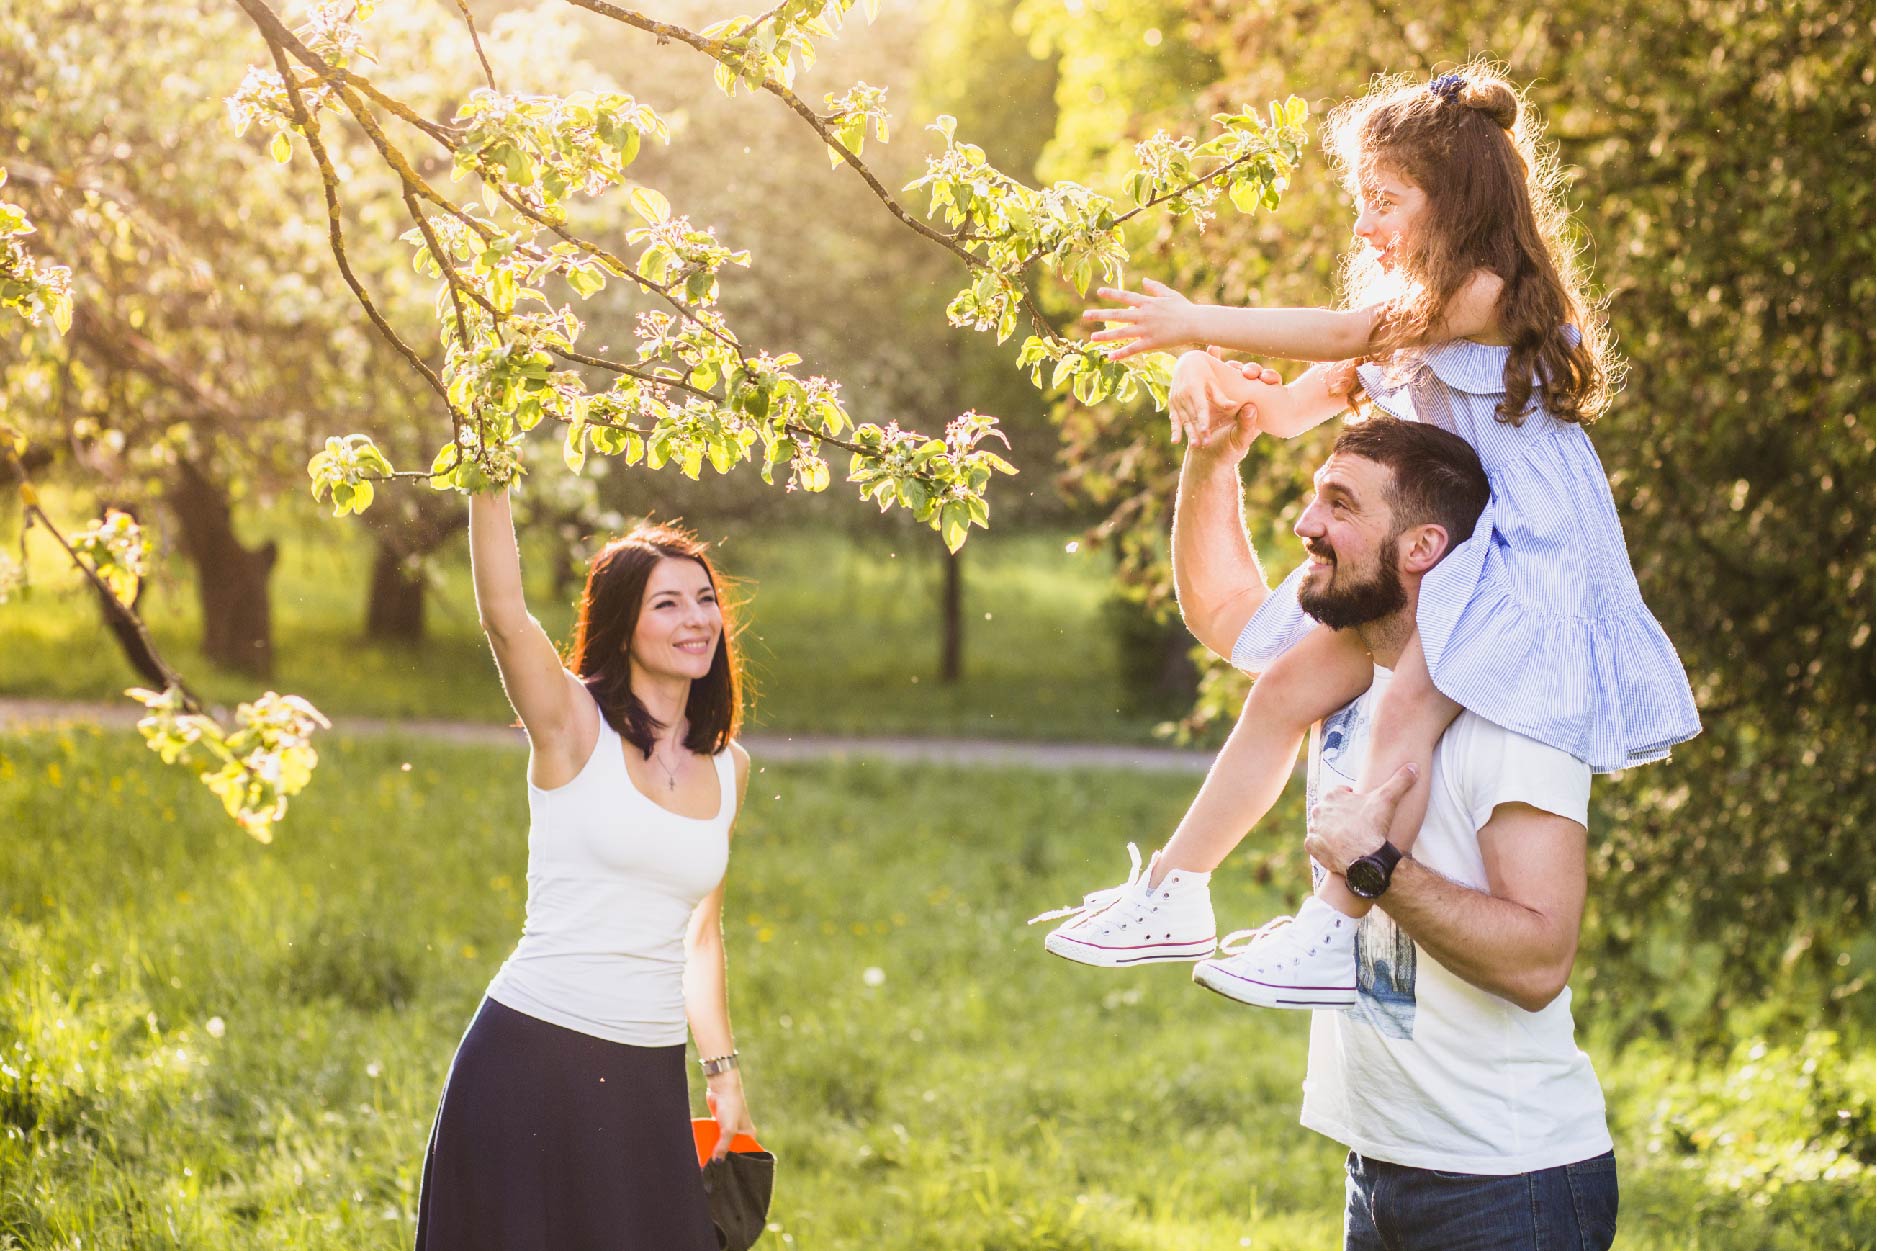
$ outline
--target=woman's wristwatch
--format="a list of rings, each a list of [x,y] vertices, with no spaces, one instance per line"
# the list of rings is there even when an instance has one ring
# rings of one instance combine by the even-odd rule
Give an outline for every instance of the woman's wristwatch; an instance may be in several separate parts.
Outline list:
[[[716,1076],[729,1071],[737,1069],[739,1065],[737,1052],[733,1051],[723,1056],[701,1059],[700,1066],[704,1074],[707,1078]]]

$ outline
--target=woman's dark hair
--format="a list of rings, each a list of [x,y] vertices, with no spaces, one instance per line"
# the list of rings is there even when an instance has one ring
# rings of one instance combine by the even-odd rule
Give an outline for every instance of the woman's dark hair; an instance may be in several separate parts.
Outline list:
[[[1381,169],[1404,176],[1428,196],[1421,240],[1400,263],[1415,288],[1406,292],[1378,267],[1372,250],[1358,246],[1345,261],[1343,285],[1352,305],[1380,305],[1373,348],[1379,354],[1436,341],[1449,302],[1481,270],[1501,279],[1497,321],[1509,346],[1499,420],[1519,424],[1535,388],[1546,410],[1563,421],[1591,424],[1606,408],[1623,371],[1579,258],[1580,238],[1570,229],[1555,146],[1543,143],[1539,119],[1494,64],[1477,60],[1431,84],[1405,76],[1377,79],[1364,96],[1341,105],[1329,120],[1330,146],[1352,195],[1361,197]],[[1347,369],[1337,376],[1345,391],[1354,374]]]
[[[684,747],[695,753],[714,756],[730,743],[741,726],[743,675],[734,642],[735,628],[732,610],[723,593],[723,583],[707,555],[707,546],[689,531],[676,526],[645,524],[608,544],[593,558],[578,608],[571,666],[598,703],[607,724],[649,758],[662,726],[631,689],[628,645],[636,629],[652,570],[664,559],[691,559],[703,568],[717,597],[724,624],[707,675],[692,681],[685,710],[687,725]]]

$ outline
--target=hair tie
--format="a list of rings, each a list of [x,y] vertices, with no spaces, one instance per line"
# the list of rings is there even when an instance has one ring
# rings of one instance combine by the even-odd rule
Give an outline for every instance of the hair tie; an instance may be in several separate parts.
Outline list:
[[[1429,84],[1429,91],[1444,102],[1450,103],[1456,99],[1465,85],[1465,79],[1457,73],[1447,73],[1434,78]]]

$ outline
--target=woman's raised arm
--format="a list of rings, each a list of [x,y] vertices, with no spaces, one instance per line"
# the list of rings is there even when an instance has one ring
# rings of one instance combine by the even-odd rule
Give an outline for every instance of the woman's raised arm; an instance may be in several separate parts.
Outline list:
[[[525,727],[538,756],[577,759],[579,682],[567,673],[549,636],[527,609],[523,594],[520,560],[507,489],[471,496],[469,508],[473,582],[480,625],[490,641],[508,699]]]

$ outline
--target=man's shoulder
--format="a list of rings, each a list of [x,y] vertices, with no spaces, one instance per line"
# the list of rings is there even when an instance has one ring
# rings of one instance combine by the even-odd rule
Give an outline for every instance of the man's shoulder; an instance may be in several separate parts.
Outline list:
[[[1502,804],[1523,803],[1586,825],[1592,772],[1587,764],[1565,751],[1463,710],[1442,738],[1436,754],[1436,769],[1445,778],[1445,789],[1468,809],[1476,827],[1489,820],[1493,809]]]

